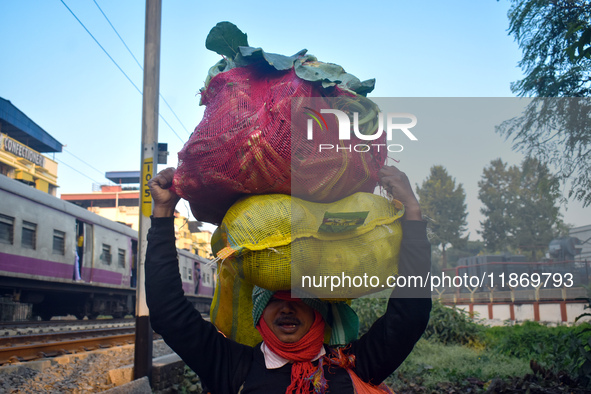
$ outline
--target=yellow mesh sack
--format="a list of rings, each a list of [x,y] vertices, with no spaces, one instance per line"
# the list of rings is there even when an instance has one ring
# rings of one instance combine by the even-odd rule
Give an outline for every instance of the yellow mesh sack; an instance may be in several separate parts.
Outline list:
[[[291,290],[291,277],[298,278],[304,275],[318,279],[335,275],[378,277],[381,284],[385,283],[388,276],[396,274],[402,232],[399,220],[405,211],[402,204],[395,200],[391,202],[383,197],[368,193],[357,193],[333,203],[316,203],[281,194],[247,196],[234,204],[226,214],[219,230],[218,240],[213,247],[219,258],[232,267],[238,277],[249,283],[271,290]],[[361,286],[334,291],[328,297],[323,287],[321,298],[354,298],[384,289]],[[366,213],[366,218],[347,219],[348,214]],[[344,227],[348,231],[332,232],[336,227]],[[313,296],[315,289],[310,289]]]
[[[212,300],[210,311],[210,319],[214,324],[225,336],[243,344],[254,346],[262,341],[260,334],[253,325],[252,314],[253,307],[252,298],[253,285],[241,279],[236,273],[231,265],[222,262],[218,259],[218,271],[214,296]],[[212,248],[216,254],[223,246],[220,232],[218,227],[211,237]],[[327,325],[325,329],[325,338],[324,343],[328,344],[331,337],[331,327]]]
[[[216,286],[210,310],[210,320],[216,327],[220,331],[227,337],[232,339],[237,342],[251,346],[254,346],[263,340],[253,324],[252,313],[252,293],[253,285],[245,281],[238,277],[230,266],[224,263],[218,264],[218,276],[216,282]]]

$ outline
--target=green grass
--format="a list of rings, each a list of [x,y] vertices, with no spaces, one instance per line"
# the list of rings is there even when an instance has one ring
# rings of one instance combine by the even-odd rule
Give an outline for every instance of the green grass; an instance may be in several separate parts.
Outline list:
[[[455,386],[461,386],[469,378],[478,380],[486,383],[496,377],[501,378],[507,378],[517,376],[522,376],[530,372],[529,362],[515,357],[507,356],[482,349],[476,349],[460,345],[446,345],[429,340],[421,339],[411,354],[393,375],[385,382],[397,390],[408,389],[410,384],[422,386],[427,389],[432,390],[444,384],[451,384]]]
[[[412,392],[421,393],[431,390],[447,392],[451,390],[481,392],[494,377],[517,382],[516,378],[530,379],[533,372],[529,366],[531,360],[539,377],[546,384],[566,384],[584,389],[591,388],[591,323],[582,323],[573,327],[564,325],[551,327],[535,322],[497,327],[488,327],[474,322],[466,312],[445,306],[439,301],[434,299],[429,323],[423,336],[409,357],[388,382],[400,393]],[[386,299],[361,298],[353,301],[352,306],[357,311],[360,321],[361,333],[365,332],[386,309]]]

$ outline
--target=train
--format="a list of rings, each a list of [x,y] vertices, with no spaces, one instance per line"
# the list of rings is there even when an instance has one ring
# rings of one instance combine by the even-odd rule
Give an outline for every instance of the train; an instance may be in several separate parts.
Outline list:
[[[109,220],[76,205],[53,196],[0,174],[0,319],[10,320],[9,306],[22,306],[30,311],[29,316],[48,320],[55,316],[72,315],[79,319],[109,315],[116,318],[134,314],[136,290],[136,267],[138,243],[138,233],[127,225]],[[201,313],[207,313],[214,293],[216,266],[212,261],[184,250],[178,250],[180,272],[185,295]]]

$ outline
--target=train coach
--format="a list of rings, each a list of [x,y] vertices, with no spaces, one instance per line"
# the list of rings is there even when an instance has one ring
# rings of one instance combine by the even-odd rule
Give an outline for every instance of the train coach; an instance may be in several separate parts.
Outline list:
[[[32,315],[46,320],[54,316],[74,315],[78,318],[95,318],[99,315],[109,315],[119,317],[134,313],[138,233],[127,226],[107,219],[75,205],[35,189],[0,174],[0,296],[16,304],[31,306]],[[179,250],[179,267],[186,295],[200,312],[207,312],[213,293],[215,266],[209,261],[187,251]]]

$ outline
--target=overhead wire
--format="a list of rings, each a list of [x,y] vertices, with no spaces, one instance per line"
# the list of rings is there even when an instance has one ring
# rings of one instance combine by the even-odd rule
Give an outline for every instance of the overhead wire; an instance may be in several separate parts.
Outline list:
[[[68,6],[64,1],[65,0],[60,0],[61,2],[68,10],[80,24],[85,30],[93,39],[95,42],[103,51],[115,65],[124,75],[127,79],[135,88],[141,95],[142,93],[141,91],[125,72],[111,56],[108,52],[99,42],[94,36],[86,27],[84,24]]]
[[[54,159],[61,164],[66,166],[75,171],[81,175],[89,179],[95,183],[97,184],[101,184],[102,183],[98,181],[85,174],[73,167],[64,162],[63,161],[56,158]]]
[[[87,162],[75,155],[71,152],[70,151],[63,148],[62,149],[63,151],[69,154],[80,161],[86,165],[99,173],[104,176],[105,174],[103,171],[99,170]]]
[[[143,70],[143,69],[140,63],[134,55],[123,39],[113,25],[109,19],[96,1],[97,0],[93,0],[95,4],[99,10],[121,41],[130,54],[141,69]]]
[[[62,4],[63,4],[95,42],[109,58],[115,65],[123,74],[126,78],[134,87],[142,96],[142,91],[138,87],[130,78],[108,52],[100,43],[88,29],[84,24],[68,6],[64,1],[65,0],[60,0]],[[164,122],[179,139],[183,143],[185,142],[174,129],[159,112],[159,116]],[[186,128],[184,129],[188,132]]]
[[[143,71],[143,67],[138,60],[114,26],[99,5],[96,0],[93,1],[101,13],[107,21],[113,30],[127,50],[141,70]],[[160,97],[172,113],[179,123],[189,135],[190,133],[178,116],[161,93],[158,93]]]

